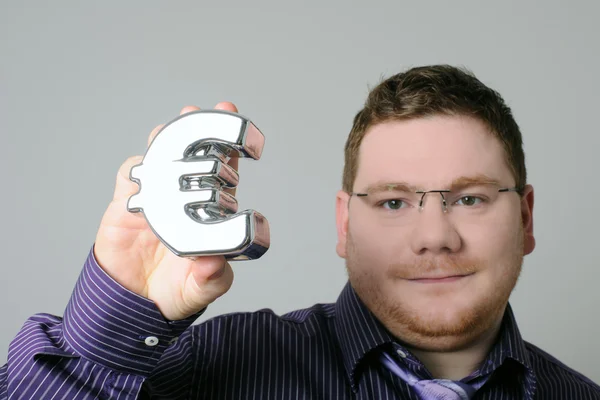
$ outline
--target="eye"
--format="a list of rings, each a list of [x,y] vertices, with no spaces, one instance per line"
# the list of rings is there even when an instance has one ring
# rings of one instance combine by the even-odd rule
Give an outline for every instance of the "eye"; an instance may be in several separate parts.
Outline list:
[[[476,196],[468,196],[468,195],[462,197],[454,203],[458,205],[469,206],[474,206],[484,202],[484,199],[481,198]]]
[[[388,200],[381,203],[380,204],[383,208],[391,210],[397,210],[401,208],[403,208],[407,205],[402,200],[396,199],[391,199],[393,200]]]

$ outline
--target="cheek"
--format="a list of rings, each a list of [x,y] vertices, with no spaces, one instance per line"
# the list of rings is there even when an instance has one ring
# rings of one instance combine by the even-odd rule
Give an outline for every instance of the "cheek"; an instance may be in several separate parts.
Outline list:
[[[353,247],[353,252],[362,263],[367,263],[371,266],[379,266],[386,267],[398,261],[407,245],[407,240],[399,230],[377,225],[365,218],[362,219],[357,217],[350,220],[348,229],[351,237],[349,237]]]
[[[522,229],[519,221],[514,221],[507,223],[508,218],[496,223],[488,224],[483,227],[464,227],[460,233],[462,240],[464,252],[482,261],[486,265],[496,265],[500,267],[497,270],[498,274],[502,274],[505,267],[501,266],[511,266],[515,258],[523,252],[522,243]]]

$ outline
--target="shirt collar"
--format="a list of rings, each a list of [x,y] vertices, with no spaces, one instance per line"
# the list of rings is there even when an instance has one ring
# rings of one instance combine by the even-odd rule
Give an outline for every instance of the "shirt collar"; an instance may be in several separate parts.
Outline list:
[[[523,380],[524,398],[529,400],[534,398],[537,384],[537,380],[527,348],[518,328],[516,320],[510,303],[508,303],[505,312],[497,341],[480,367],[479,375],[484,376],[491,373],[501,366],[508,358],[516,361],[524,367],[524,373]]]
[[[336,331],[341,348],[344,364],[351,383],[352,389],[356,392],[358,376],[356,372],[358,366],[368,353],[382,345],[394,342],[394,339],[360,299],[348,281],[335,304],[336,313],[335,324]]]
[[[348,281],[343,289],[335,305],[336,312],[335,325],[336,331],[341,348],[344,364],[353,390],[357,391],[358,373],[358,367],[368,354],[374,350],[384,345],[397,342],[396,340],[360,299]],[[526,375],[526,384],[529,390],[535,390],[535,377],[527,349],[519,331],[511,306],[507,304],[498,339],[482,365],[479,374],[484,375],[492,372],[500,366],[509,358],[518,362],[525,367]]]
[[[507,359],[512,359],[520,363],[529,371],[533,371],[528,351],[518,328],[516,321],[511,305],[507,304],[499,334],[499,337],[482,365],[481,370],[482,375],[489,373],[497,368]]]

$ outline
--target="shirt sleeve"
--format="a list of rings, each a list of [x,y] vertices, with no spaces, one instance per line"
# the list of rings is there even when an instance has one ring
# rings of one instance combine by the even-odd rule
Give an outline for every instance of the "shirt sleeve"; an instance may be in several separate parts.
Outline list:
[[[0,400],[7,400],[7,365],[3,365],[5,366],[0,367]]]
[[[176,392],[184,393],[190,385],[189,377],[192,340],[190,325],[200,316],[202,312],[180,321],[167,321],[153,302],[126,289],[111,278],[98,264],[91,249],[66,309],[63,318],[47,314],[37,314],[29,318],[10,345],[7,364],[0,369],[0,399],[43,399],[52,397],[73,399],[102,398],[137,399],[153,392],[152,378],[142,389],[143,385],[155,372],[166,369],[178,379],[170,379],[169,390],[177,388]]]

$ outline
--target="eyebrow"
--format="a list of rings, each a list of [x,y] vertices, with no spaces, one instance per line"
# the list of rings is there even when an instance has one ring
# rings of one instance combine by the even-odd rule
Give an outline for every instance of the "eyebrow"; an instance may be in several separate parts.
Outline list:
[[[451,182],[449,190],[456,190],[463,189],[467,187],[482,185],[487,185],[491,184],[501,186],[498,180],[483,174],[479,174],[471,176],[462,176],[455,179]],[[416,186],[406,182],[398,181],[396,182],[377,182],[368,186],[363,193],[377,193],[391,191],[398,191],[415,192],[421,190]]]

